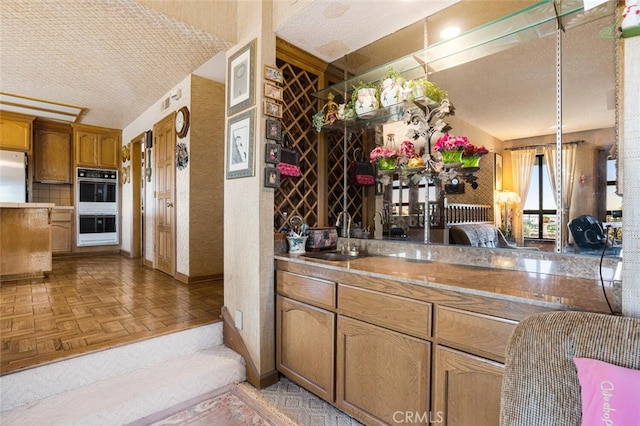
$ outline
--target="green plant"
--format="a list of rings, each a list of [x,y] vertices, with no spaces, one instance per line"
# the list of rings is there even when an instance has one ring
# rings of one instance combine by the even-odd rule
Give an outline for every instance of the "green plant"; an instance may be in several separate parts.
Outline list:
[[[412,101],[415,99],[415,94],[414,89],[417,89],[419,87],[423,89],[424,95],[435,102],[440,103],[447,98],[448,94],[446,91],[440,88],[434,83],[427,80],[423,78],[418,78],[407,82],[407,86],[411,91],[409,96],[409,100]]]
[[[378,86],[376,83],[370,83],[372,82],[366,83],[360,81],[358,85],[353,87],[354,89],[352,93],[350,102],[353,106],[355,111],[357,107],[358,98],[358,94],[359,90],[364,89],[375,89],[375,99],[378,104],[380,102]]]

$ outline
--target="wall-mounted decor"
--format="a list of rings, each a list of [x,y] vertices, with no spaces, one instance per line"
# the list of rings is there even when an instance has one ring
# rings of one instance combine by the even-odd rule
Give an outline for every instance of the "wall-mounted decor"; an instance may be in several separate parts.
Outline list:
[[[278,164],[281,160],[281,152],[280,145],[276,143],[267,143],[265,151],[265,162],[271,164]]]
[[[275,100],[281,101],[283,97],[283,88],[272,84],[265,81],[264,86],[264,96]]]
[[[255,104],[255,50],[256,40],[254,39],[230,57],[228,64],[228,92],[227,96],[228,100],[227,113],[230,116]]]
[[[122,161],[123,163],[129,160],[130,158],[130,142],[129,144],[122,146],[121,153]]]
[[[278,83],[283,83],[283,78],[282,71],[276,67],[272,66],[265,65],[264,70],[264,78]]]
[[[277,120],[271,119],[266,119],[266,138],[270,140],[279,141],[282,139],[281,123]]]
[[[188,164],[189,158],[188,149],[185,143],[177,143],[176,150],[176,165],[178,170],[182,170],[186,168]]]
[[[502,191],[503,185],[502,186],[503,166],[502,155],[497,153],[495,155],[495,190],[498,191]]]
[[[278,118],[282,118],[282,105],[276,102],[271,101],[269,100],[265,100],[264,103],[263,113],[266,115]]]
[[[279,186],[281,177],[279,169],[272,167],[265,168],[264,185],[266,187],[276,188]]]
[[[227,146],[226,179],[251,176],[254,175],[253,165],[254,147],[254,130],[255,108],[228,119],[227,138],[228,136]]]

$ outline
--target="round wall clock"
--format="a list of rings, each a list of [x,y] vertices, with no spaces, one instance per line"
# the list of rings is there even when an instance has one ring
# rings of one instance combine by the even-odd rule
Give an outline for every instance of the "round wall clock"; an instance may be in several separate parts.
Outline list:
[[[185,106],[181,107],[176,113],[175,122],[175,127],[176,133],[179,138],[183,138],[187,135],[189,128],[189,123],[190,119],[189,114],[189,109]]]

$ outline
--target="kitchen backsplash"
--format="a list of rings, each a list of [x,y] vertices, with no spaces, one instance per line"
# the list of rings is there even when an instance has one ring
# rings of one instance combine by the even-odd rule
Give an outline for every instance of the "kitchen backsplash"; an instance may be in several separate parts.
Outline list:
[[[33,184],[32,202],[53,203],[59,206],[72,206],[72,185],[68,184],[47,184],[35,182]]]

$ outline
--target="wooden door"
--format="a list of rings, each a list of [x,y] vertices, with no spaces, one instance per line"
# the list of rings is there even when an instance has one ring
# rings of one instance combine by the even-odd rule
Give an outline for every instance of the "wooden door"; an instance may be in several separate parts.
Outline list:
[[[434,394],[433,411],[443,420],[442,424],[453,426],[495,426],[499,424],[500,403],[503,372],[503,365],[499,363],[444,347],[438,345],[436,349],[434,371]]]
[[[299,385],[330,402],[334,400],[334,354],[335,314],[331,312],[278,295],[276,299],[276,363],[277,369]]]
[[[133,200],[132,205],[131,246],[131,250],[130,254],[132,258],[138,258],[142,256],[142,189],[144,184],[143,180],[142,163],[142,151],[144,148],[145,132],[131,141],[130,145],[131,169],[131,179]]]
[[[154,125],[153,132],[155,157],[156,189],[155,242],[155,268],[172,276],[175,276],[175,200],[174,196],[175,176],[175,153],[176,137],[173,123],[175,112]]]
[[[368,425],[380,425],[405,424],[428,425],[432,419],[429,412],[431,343],[380,327],[338,315],[337,326],[336,395],[336,406]]]

